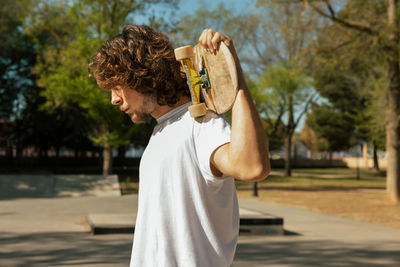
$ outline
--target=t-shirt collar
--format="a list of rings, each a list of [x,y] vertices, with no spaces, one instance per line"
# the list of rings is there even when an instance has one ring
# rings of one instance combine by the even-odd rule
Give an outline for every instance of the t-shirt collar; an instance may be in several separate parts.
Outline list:
[[[158,124],[160,124],[172,118],[178,117],[179,116],[185,113],[188,109],[188,108],[191,104],[191,102],[189,102],[175,108],[163,115],[157,119],[156,119]]]

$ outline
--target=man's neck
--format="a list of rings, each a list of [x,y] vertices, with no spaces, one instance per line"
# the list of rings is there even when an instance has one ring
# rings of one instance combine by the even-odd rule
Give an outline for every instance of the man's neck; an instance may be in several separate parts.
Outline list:
[[[175,105],[171,106],[166,105],[158,106],[151,114],[151,115],[154,119],[158,119],[159,118],[170,111],[190,101],[190,98],[186,97],[187,96],[182,96]]]

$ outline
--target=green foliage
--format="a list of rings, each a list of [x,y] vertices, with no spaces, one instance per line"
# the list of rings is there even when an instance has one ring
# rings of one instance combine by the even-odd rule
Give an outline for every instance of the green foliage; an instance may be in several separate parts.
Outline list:
[[[300,104],[304,102],[309,94],[309,90],[313,83],[310,77],[306,76],[303,72],[295,68],[291,63],[284,62],[273,66],[261,77],[260,86],[266,88],[270,91],[271,96],[280,100],[279,102],[287,104],[289,102],[289,98],[293,98],[293,104]]]
[[[173,4],[177,1],[130,1],[114,0],[110,1],[88,0],[77,0],[67,4],[48,2],[44,2],[30,18],[31,24],[27,28],[27,32],[34,38],[41,49],[38,58],[38,62],[35,67],[35,72],[39,75],[38,84],[45,89],[41,95],[47,99],[42,108],[49,111],[60,109],[68,110],[69,106],[77,106],[86,112],[82,116],[89,119],[91,130],[89,134],[90,140],[102,147],[110,146],[115,147],[129,144],[133,136],[139,132],[149,135],[149,127],[132,126],[126,115],[120,112],[118,108],[110,104],[110,94],[98,88],[94,80],[88,77],[87,66],[92,56],[103,44],[105,40],[118,33],[133,14],[143,12],[149,5],[160,2],[161,3]],[[146,128],[146,134],[142,130]]]
[[[354,125],[348,128],[347,141],[348,145],[354,142],[350,140],[358,139],[379,144],[380,149],[384,149],[385,139],[384,115],[385,103],[384,93],[386,86],[386,73],[385,59],[380,47],[378,37],[364,32],[356,32],[352,29],[336,24],[331,24],[324,28],[318,36],[317,53],[309,70],[310,74],[315,78],[317,91],[330,103],[331,111],[340,120],[342,125]],[[385,23],[381,18],[385,15],[385,5],[378,1],[373,1],[367,5],[357,1],[350,1],[336,14],[342,19],[350,19],[354,21],[358,20],[378,31],[382,31]],[[325,129],[324,136],[335,138],[335,131],[342,132],[339,125],[331,125],[332,134],[327,134]],[[320,112],[319,108],[327,110],[326,106],[316,108],[316,113]],[[323,116],[320,114],[314,114],[311,116]],[[329,140],[331,144],[338,141]],[[318,132],[314,123],[313,129]],[[318,122],[318,118],[313,121]],[[317,127],[325,127],[321,125]]]
[[[110,104],[110,95],[98,88],[94,80],[88,78],[87,65],[93,55],[105,40],[118,33],[125,24],[138,22],[136,18],[140,17],[141,22],[165,29],[173,25],[161,16],[176,6],[178,0],[74,0],[70,1],[36,0],[21,0],[17,1],[3,0],[0,9],[0,84],[0,119],[12,120],[6,125],[13,125],[12,133],[1,140],[6,143],[10,152],[13,145],[17,146],[17,151],[22,152],[21,148],[32,147],[40,151],[45,151],[52,147],[59,149],[62,145],[77,150],[94,150],[92,143],[102,147],[109,146],[115,147],[132,143],[139,145],[146,144],[152,130],[153,122],[143,125],[133,125],[129,118]],[[160,4],[164,12],[155,14],[153,7]]]
[[[311,100],[314,98],[315,94],[313,87],[313,80],[309,77],[292,63],[288,62],[282,62],[271,67],[261,76],[257,87],[262,90],[256,96],[257,100],[266,103],[263,105],[265,112],[264,116],[270,120],[274,118],[283,121],[286,115],[286,123],[284,123],[286,128],[291,128],[290,131],[294,131],[294,130],[302,116],[304,115]]]
[[[43,95],[47,100],[46,104],[43,107],[48,110],[52,110],[56,108],[60,108],[68,109],[68,105],[77,105],[85,111],[87,116],[92,122],[93,131],[91,133],[91,139],[97,144],[103,147],[107,144],[116,147],[129,144],[131,131],[120,128],[123,124],[123,115],[118,108],[111,105],[109,93],[103,91],[99,89],[94,81],[88,78],[87,67],[86,67],[92,52],[88,51],[96,51],[100,44],[98,39],[87,40],[84,38],[80,37],[63,47],[58,54],[58,65],[51,62],[47,62],[53,72],[42,73],[39,83],[44,88]],[[36,66],[40,69],[40,64]]]
[[[263,93],[266,104],[266,111],[263,115],[269,120],[269,125],[274,125],[271,136],[275,138],[279,136],[279,131],[284,132],[285,148],[285,163],[286,175],[290,176],[291,168],[291,140],[296,128],[304,114],[306,113],[311,102],[316,95],[312,86],[314,81],[309,77],[293,62],[288,61],[284,61],[280,63],[272,66],[260,77],[258,87]]]
[[[176,47],[187,45],[196,45],[201,34],[204,29],[211,28],[217,31],[223,32],[224,34],[231,35],[231,33],[228,28],[230,24],[233,13],[230,9],[226,8],[225,4],[221,2],[216,8],[212,10],[201,8],[194,11],[194,14],[187,15],[183,15],[179,20],[174,31],[170,36]],[[205,6],[204,0],[201,0],[200,6]]]
[[[311,128],[309,126],[306,122],[301,132],[301,139],[308,148],[312,151],[316,151],[320,152],[325,151],[329,151],[329,145],[327,141],[324,138],[318,137],[314,130]],[[306,115],[310,117],[310,114]]]
[[[0,46],[0,119],[14,119],[20,116],[21,109],[24,105],[24,100],[20,95],[34,87],[34,82],[35,78],[31,72],[31,68],[35,61],[35,57],[33,44],[29,37],[24,34],[22,28],[26,14],[32,9],[32,1],[25,0],[17,1],[11,1],[7,0],[1,2],[0,9],[0,35],[1,39]]]
[[[320,149],[324,149],[326,151],[339,151],[344,150],[356,144],[356,140],[353,134],[354,130],[354,124],[349,120],[344,117],[344,113],[324,103],[320,105],[313,105],[312,109],[312,113],[307,115],[307,123],[316,133],[318,137],[325,139],[327,143],[327,147],[320,147]]]
[[[40,151],[46,151],[52,147],[57,150],[64,146],[78,150],[93,150],[91,143],[87,137],[90,132],[90,121],[87,117],[83,116],[84,112],[79,106],[69,105],[65,108],[55,108],[50,111],[38,108],[46,100],[39,95],[40,90],[36,91],[30,91],[31,95],[24,97],[28,100],[26,106],[23,110],[23,115],[16,120],[12,138],[18,141],[18,146],[25,147],[33,146]]]

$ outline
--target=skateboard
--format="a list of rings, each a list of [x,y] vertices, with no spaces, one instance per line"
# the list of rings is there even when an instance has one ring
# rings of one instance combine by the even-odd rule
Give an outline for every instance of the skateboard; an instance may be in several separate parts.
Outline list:
[[[177,60],[181,62],[181,65],[185,72],[192,100],[192,104],[189,108],[190,115],[194,118],[204,116],[208,110],[212,110],[218,114],[222,114],[231,109],[235,99],[238,89],[238,78],[235,61],[229,49],[222,41],[218,50],[214,53],[205,49],[199,44],[193,47],[189,46],[180,47],[175,49],[175,56]]]

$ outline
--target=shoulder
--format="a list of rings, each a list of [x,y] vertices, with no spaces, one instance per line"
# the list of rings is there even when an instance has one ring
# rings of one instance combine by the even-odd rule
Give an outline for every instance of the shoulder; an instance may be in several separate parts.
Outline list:
[[[228,121],[225,117],[226,116],[222,115],[216,113],[212,111],[208,111],[206,115],[202,117],[194,119],[192,117],[193,121],[193,132],[195,137],[199,137],[197,136],[206,134],[208,137],[212,137],[221,133],[230,133],[230,125]]]
[[[221,123],[228,124],[229,126],[229,123],[225,116],[220,114],[215,113],[214,111],[208,110],[206,114],[207,115],[197,118],[194,119],[196,125],[197,124],[202,125],[218,123],[218,122]]]

